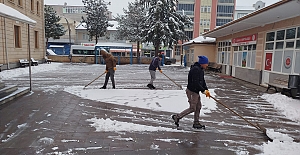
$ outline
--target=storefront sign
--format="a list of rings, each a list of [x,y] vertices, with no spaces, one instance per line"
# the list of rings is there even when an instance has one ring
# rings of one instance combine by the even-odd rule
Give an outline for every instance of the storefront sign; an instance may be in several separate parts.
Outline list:
[[[81,43],[82,46],[95,46],[95,43]]]
[[[287,56],[285,59],[284,64],[285,68],[288,69],[291,67],[291,57]]]
[[[257,34],[253,34],[253,35],[246,36],[235,38],[232,39],[232,46],[246,45],[255,44],[256,44],[257,40]]]
[[[272,53],[266,53],[265,66],[265,70],[267,70],[271,71],[272,61]]]

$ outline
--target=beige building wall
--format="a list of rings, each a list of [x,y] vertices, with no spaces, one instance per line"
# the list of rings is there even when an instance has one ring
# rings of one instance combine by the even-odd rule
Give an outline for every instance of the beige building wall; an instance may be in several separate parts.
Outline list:
[[[7,68],[6,64],[10,63],[10,69],[18,66],[19,59],[29,59],[28,44],[28,25],[24,23],[9,19],[0,17],[0,23],[1,27],[0,32],[0,50],[1,48],[0,56],[0,63],[6,66],[1,68]],[[30,26],[30,43],[31,57],[37,60],[42,60],[45,55],[45,50],[44,27],[44,9],[43,11],[44,1],[42,0],[21,0],[21,5],[18,5],[18,0],[4,0],[0,2],[17,10],[37,22],[35,26]],[[16,48],[15,43],[15,39],[14,26],[20,26],[20,32],[21,37],[20,42],[21,45],[20,48]],[[36,39],[35,38],[35,30],[38,34],[38,38]],[[37,47],[35,47],[35,40],[37,41]],[[8,54],[6,57],[6,52]],[[30,3],[33,2],[33,4]]]
[[[215,44],[192,44],[190,45],[186,45],[190,48],[187,50],[186,51],[186,57],[187,65],[189,66],[194,63],[198,61],[198,56],[203,55],[207,56],[209,60],[209,62],[215,62],[216,57],[216,53],[215,48],[216,48]]]
[[[298,16],[293,18],[292,18],[266,25],[262,27],[258,27],[240,32],[231,34],[231,35],[226,36],[218,38],[217,37],[217,42],[228,40],[231,40],[232,38],[236,38],[253,34],[258,34],[257,46],[256,53],[256,60],[255,69],[258,70],[263,70],[264,64],[264,53],[266,34],[267,32],[276,30],[288,28],[298,26],[300,26],[300,16]],[[231,50],[231,56],[233,56],[233,50]],[[232,63],[232,58],[231,60],[231,65]]]

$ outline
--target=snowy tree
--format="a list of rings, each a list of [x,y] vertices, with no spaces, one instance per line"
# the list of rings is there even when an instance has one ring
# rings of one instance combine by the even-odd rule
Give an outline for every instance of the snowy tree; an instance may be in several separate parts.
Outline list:
[[[46,45],[47,47],[49,38],[58,39],[66,33],[66,29],[65,31],[64,28],[62,24],[58,23],[61,19],[61,17],[57,16],[56,11],[50,6],[45,5],[44,9],[45,27],[45,31]]]
[[[143,39],[142,34],[143,22],[143,18],[145,18],[146,14],[146,9],[136,0],[135,2],[129,3],[128,4],[128,10],[124,9],[123,8],[124,14],[125,15],[117,15],[116,20],[118,21],[119,25],[117,28],[118,30],[116,36],[117,39],[122,39],[129,40],[132,42],[137,42],[137,55],[138,59],[140,55],[139,52],[139,48],[140,44]]]
[[[108,23],[108,16],[107,12],[108,12],[107,4],[110,4],[102,0],[82,0],[82,1],[84,5],[85,9],[84,13],[86,13],[86,18],[82,17],[82,22],[86,23],[86,27],[89,35],[89,39],[90,41],[93,40],[94,37],[96,41],[96,45],[98,42],[98,38],[101,37],[106,36],[107,32],[107,27],[109,26],[113,26]]]
[[[190,27],[193,23],[189,17],[185,15],[182,15],[176,12],[176,7],[179,0],[140,0],[141,4],[144,4],[148,9],[147,13],[147,17],[143,21],[145,25],[142,32],[144,36],[143,42],[152,42],[155,48],[155,56],[159,55],[158,54],[160,45],[168,46],[169,48],[173,48],[173,45],[178,43],[179,40],[188,40],[188,36],[185,35],[184,31],[185,27]]]

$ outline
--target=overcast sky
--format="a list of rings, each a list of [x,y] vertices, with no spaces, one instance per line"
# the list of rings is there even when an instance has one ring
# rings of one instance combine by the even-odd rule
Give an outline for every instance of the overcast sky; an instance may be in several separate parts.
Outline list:
[[[128,4],[128,2],[134,2],[134,0],[104,0],[107,2],[111,2],[111,5],[107,7],[112,13],[114,17],[117,14],[123,14],[123,8],[127,8]],[[83,5],[82,0],[44,0],[45,4],[50,4],[63,5],[65,1],[69,5]],[[251,6],[259,0],[236,0],[237,2],[237,6]],[[279,1],[281,0],[261,0],[266,3],[266,6],[274,3]]]

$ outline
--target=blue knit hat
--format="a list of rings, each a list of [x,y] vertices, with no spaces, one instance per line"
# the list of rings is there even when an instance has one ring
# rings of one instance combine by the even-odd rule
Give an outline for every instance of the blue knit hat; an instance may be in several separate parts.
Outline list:
[[[208,64],[209,62],[207,57],[205,56],[198,56],[199,60],[198,61],[199,64]]]

